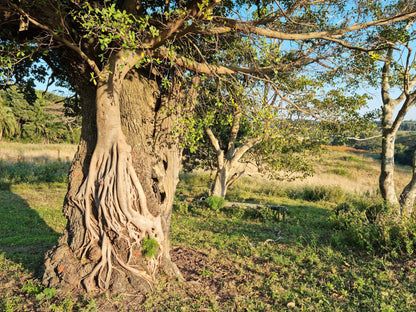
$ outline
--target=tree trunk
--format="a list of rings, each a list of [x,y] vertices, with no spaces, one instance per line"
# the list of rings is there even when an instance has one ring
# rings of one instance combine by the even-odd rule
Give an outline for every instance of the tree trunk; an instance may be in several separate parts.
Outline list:
[[[86,290],[110,291],[112,293],[133,293],[150,290],[156,276],[161,270],[172,276],[180,276],[179,269],[170,261],[169,248],[169,234],[172,205],[179,174],[181,151],[171,133],[177,116],[175,109],[182,100],[181,91],[176,88],[179,84],[174,80],[168,97],[160,92],[156,79],[149,74],[140,73],[131,71],[126,77],[118,89],[116,79],[106,83],[99,82],[97,88],[82,86],[80,94],[83,105],[83,123],[81,141],[70,170],[68,191],[64,206],[64,213],[68,221],[66,229],[57,246],[47,255],[43,280],[47,287],[56,287],[63,291]],[[151,256],[143,246],[145,240],[156,241],[155,255]]]
[[[412,178],[411,180],[406,186],[403,190],[400,196],[400,204],[402,211],[402,215],[406,217],[410,217],[413,213],[414,211],[415,200],[416,196],[416,152],[415,152],[413,157],[412,172]]]
[[[262,140],[258,138],[252,138],[248,140],[242,145],[236,148],[234,144],[234,140],[230,140],[226,154],[221,148],[219,142],[210,128],[205,128],[206,132],[217,154],[217,161],[216,165],[217,167],[216,175],[211,190],[210,196],[225,197],[227,190],[233,183],[245,173],[245,170],[238,170],[238,165],[240,160],[247,151]],[[230,137],[232,138],[236,136],[238,129],[234,125]]]
[[[383,69],[382,94],[383,101],[381,122],[382,124],[382,141],[381,164],[381,170],[379,178],[379,186],[382,197],[386,201],[391,205],[399,207],[399,202],[396,193],[394,182],[394,153],[396,134],[397,131],[394,127],[394,110],[397,105],[391,101],[389,94],[389,84],[390,62],[385,62]],[[390,49],[387,56],[391,58],[392,51]]]
[[[217,168],[217,170],[212,187],[211,192],[211,196],[224,197],[225,197],[227,190],[227,181],[229,174],[229,170],[228,166],[225,164],[222,166]]]
[[[218,166],[214,180],[211,190],[211,196],[221,197],[225,198],[228,189],[238,178],[242,176],[245,172],[244,170],[238,171],[235,165],[239,163],[234,159],[230,160],[226,159],[222,162],[218,161],[217,164],[223,164]]]
[[[383,129],[382,145],[381,162],[381,171],[379,179],[379,185],[382,197],[390,204],[393,205],[398,206],[399,202],[396,194],[394,180],[394,155],[395,137],[395,133],[392,133]]]

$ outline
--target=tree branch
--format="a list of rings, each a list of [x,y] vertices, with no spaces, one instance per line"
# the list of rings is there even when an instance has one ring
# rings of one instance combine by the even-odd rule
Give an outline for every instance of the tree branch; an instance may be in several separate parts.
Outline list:
[[[392,131],[395,132],[399,129],[400,125],[404,118],[407,113],[411,107],[415,104],[416,100],[416,93],[413,93],[405,97],[407,98],[405,100],[405,101],[399,111],[395,119],[394,120],[392,127]]]
[[[209,137],[214,148],[217,153],[217,154],[221,152],[221,150],[218,139],[215,136],[212,131],[209,127],[206,127],[205,130],[208,136]]]
[[[235,19],[217,16],[212,19],[214,23],[223,27],[225,26],[229,28],[247,33],[255,34],[266,37],[284,40],[298,40],[321,39],[333,41],[349,32],[360,30],[374,26],[381,26],[416,17],[416,11],[408,13],[403,13],[390,17],[364,23],[356,24],[335,30],[331,31],[324,31],[300,33],[290,33],[267,29],[255,26],[253,22],[242,22]]]
[[[198,62],[182,56],[178,57],[169,53],[168,49],[164,47],[161,47],[158,49],[159,53],[153,53],[154,56],[158,57],[165,58],[179,66],[180,66],[192,71],[205,74],[213,74],[222,75],[226,74],[230,75],[235,74],[263,74],[281,70],[287,69],[288,64],[277,64],[272,66],[260,67],[246,67],[230,65],[210,65],[212,64]],[[290,66],[298,66],[301,64],[307,64],[316,60],[317,59],[306,57],[307,56],[302,56],[297,59],[291,62]]]
[[[199,0],[193,0],[189,5],[188,3],[189,8],[185,17],[177,19],[167,24],[165,30],[160,33],[158,37],[150,37],[144,40],[144,49],[156,49],[162,46],[165,42],[167,40],[173,36],[185,23],[189,18],[197,19],[201,17],[202,12],[200,11],[199,4],[203,1]],[[217,4],[221,2],[221,0],[215,0],[211,5],[206,8],[207,11],[212,10]],[[193,28],[193,25],[192,25],[186,28]],[[186,33],[186,30],[183,32]]]
[[[230,132],[230,136],[228,144],[227,153],[226,155],[227,159],[231,159],[234,154],[235,150],[235,144],[240,125],[240,121],[241,113],[238,109],[234,112],[233,119],[233,123],[232,128]]]
[[[262,138],[258,137],[256,137],[254,138],[248,139],[244,144],[236,148],[235,151],[234,156],[231,161],[232,165],[231,163],[232,168],[234,165],[234,163],[238,162],[248,150],[262,141]]]
[[[95,62],[91,59],[76,45],[72,43],[66,39],[62,37],[57,35],[54,31],[47,26],[40,23],[34,19],[28,14],[14,4],[10,5],[20,14],[26,17],[30,23],[43,30],[47,32],[56,40],[64,44],[64,45],[72,50],[78,54],[91,68],[98,77],[101,71]]]
[[[351,137],[346,137],[346,139],[350,140],[361,141],[365,141],[380,137],[382,136],[381,134],[379,135],[377,135],[365,138]]]

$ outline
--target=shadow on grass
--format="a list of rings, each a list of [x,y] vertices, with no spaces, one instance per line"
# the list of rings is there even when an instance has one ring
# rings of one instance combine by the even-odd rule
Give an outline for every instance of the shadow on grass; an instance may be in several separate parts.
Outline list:
[[[40,274],[45,254],[52,246],[56,244],[60,234],[49,227],[36,211],[32,209],[26,201],[19,196],[13,193],[11,189],[11,184],[2,182],[0,185],[0,252],[9,260],[21,264],[24,269],[26,269],[36,275]]]

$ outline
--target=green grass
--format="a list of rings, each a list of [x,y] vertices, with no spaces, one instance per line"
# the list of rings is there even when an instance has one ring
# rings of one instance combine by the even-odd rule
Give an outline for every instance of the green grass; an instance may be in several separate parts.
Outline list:
[[[51,182],[60,182],[65,183],[69,180],[67,179],[70,162],[55,161],[43,162],[24,162],[26,161],[16,162],[0,161],[0,186],[6,184],[6,188],[10,184],[28,183]]]
[[[349,177],[352,177],[352,175],[350,171],[346,169],[342,168],[331,168],[333,169],[329,169],[325,172],[330,173],[332,173],[337,175]]]
[[[26,182],[10,179],[4,183],[0,195],[0,311],[122,311],[220,311],[415,311],[416,299],[416,261],[412,258],[394,258],[357,246],[345,243],[343,233],[339,228],[339,220],[334,220],[334,208],[351,196],[338,187],[305,187],[290,189],[252,179],[243,179],[229,190],[227,200],[285,205],[288,209],[286,220],[282,221],[268,209],[254,210],[242,207],[212,209],[198,203],[198,199],[208,193],[208,175],[181,175],[172,218],[171,237],[172,253],[188,282],[184,283],[163,278],[158,279],[154,292],[141,299],[140,304],[128,307],[128,303],[135,300],[130,296],[86,298],[59,297],[54,290],[41,286],[39,280],[44,254],[57,240],[65,225],[61,209],[66,190],[65,183],[33,180]],[[185,201],[189,196],[197,199],[192,201]],[[347,159],[353,163],[360,163],[353,159]]]
[[[184,246],[191,246],[200,250],[209,250],[209,257],[215,263],[232,266],[234,273],[233,280],[240,286],[232,301],[226,303],[218,310],[280,311],[286,309],[292,301],[300,311],[404,311],[412,308],[415,303],[415,278],[416,268],[399,265],[376,256],[364,254],[351,248],[337,248],[331,244],[332,227],[328,220],[330,213],[327,207],[316,204],[300,205],[295,201],[286,200],[290,213],[286,223],[266,223],[256,220],[230,218],[220,213],[211,218],[207,214],[200,216],[197,208],[192,215],[174,215],[173,224],[173,243]],[[276,238],[275,227],[279,228],[281,235],[277,242],[264,244],[267,240]],[[201,300],[200,305],[206,308],[216,310]],[[218,272],[211,268],[212,274],[218,277]],[[411,275],[404,274],[402,270],[407,270]]]

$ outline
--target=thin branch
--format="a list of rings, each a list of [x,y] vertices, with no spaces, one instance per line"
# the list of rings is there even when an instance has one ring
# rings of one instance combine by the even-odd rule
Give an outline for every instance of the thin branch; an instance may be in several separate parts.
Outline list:
[[[218,139],[215,136],[212,131],[209,127],[206,127],[205,130],[207,134],[210,139],[213,146],[217,153],[218,155],[221,151],[221,150]]]
[[[98,77],[100,73],[101,72],[99,68],[95,62],[91,59],[77,46],[72,43],[66,39],[62,37],[57,35],[52,29],[47,26],[40,23],[34,19],[28,14],[19,8],[14,4],[11,4],[14,9],[18,11],[21,15],[25,16],[28,20],[31,23],[37,27],[47,32],[56,40],[64,44],[64,45],[72,50],[78,54],[91,68]]]
[[[360,141],[365,141],[380,137],[383,135],[380,134],[378,135],[377,135],[369,137],[364,138],[352,137],[347,137],[345,138],[349,140]]]
[[[286,18],[292,23],[296,25],[298,25],[310,27],[316,27],[316,25],[304,23],[300,23],[293,20],[281,6],[278,1],[275,1],[275,2],[279,8],[285,18]]]
[[[347,42],[347,41],[334,38],[330,37],[322,37],[321,39],[329,41],[340,44],[342,46],[351,50],[355,50],[365,52],[377,51],[386,49],[384,47],[372,48],[365,48],[358,45],[352,45]]]

